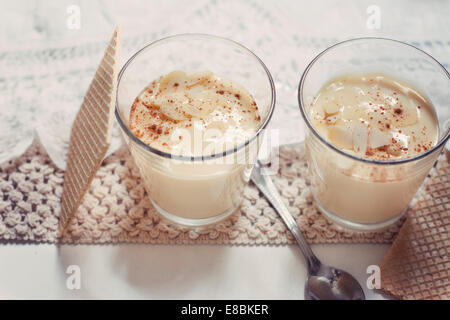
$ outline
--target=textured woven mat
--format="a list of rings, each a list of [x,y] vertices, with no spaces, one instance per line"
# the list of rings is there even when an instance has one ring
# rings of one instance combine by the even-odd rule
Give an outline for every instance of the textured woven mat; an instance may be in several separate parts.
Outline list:
[[[427,184],[426,191],[419,195],[414,211],[410,213],[398,236],[383,262],[381,270],[382,289],[387,292],[399,298],[406,299],[450,299],[450,166],[448,161],[442,160],[437,167],[437,172],[432,179],[432,183]]]
[[[162,219],[152,206],[148,198],[138,171],[125,147],[106,159],[99,170],[75,217],[71,222],[66,233],[62,239],[57,239],[58,220],[64,172],[54,166],[39,142],[35,141],[23,156],[0,165],[0,239],[9,241],[83,243],[110,243],[129,242],[163,244],[198,244],[277,245],[294,243],[291,235],[275,212],[254,186],[250,184],[245,190],[244,198],[240,211],[218,224],[202,228],[190,228],[179,226]],[[385,231],[373,233],[359,233],[339,230],[339,227],[327,221],[313,205],[308,186],[307,171],[303,146],[298,144],[297,147],[281,147],[280,152],[280,172],[273,180],[310,243],[391,243],[401,227],[402,221]]]

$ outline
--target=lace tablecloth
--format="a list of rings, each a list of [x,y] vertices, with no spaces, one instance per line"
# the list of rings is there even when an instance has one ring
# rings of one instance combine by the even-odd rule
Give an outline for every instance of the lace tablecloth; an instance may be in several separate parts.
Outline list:
[[[0,111],[0,163],[21,155],[31,144],[34,137],[38,137],[53,161],[59,168],[65,169],[65,158],[71,125],[106,45],[106,41],[90,42],[75,46],[63,46],[37,49],[0,51],[0,100],[2,104]],[[275,80],[277,92],[277,107],[270,126],[280,129],[280,143],[292,143],[303,139],[302,123],[296,102],[296,90],[300,76],[307,63],[318,53],[326,47],[343,39],[299,36],[297,21],[284,18],[286,8],[277,7],[275,2],[241,1],[237,2],[210,2],[201,1],[189,6],[189,10],[180,10],[173,12],[169,21],[163,17],[155,21],[155,32],[125,37],[123,56],[124,61],[134,52],[151,41],[181,31],[174,21],[189,21],[189,31],[203,30],[203,25],[215,25],[211,33],[229,37],[243,44],[255,52],[268,66]],[[409,42],[441,59],[450,57],[450,40],[429,40],[417,39]],[[120,140],[117,129],[108,155],[119,149]],[[440,61],[448,68],[450,60]],[[239,10],[231,10],[230,6],[239,6]]]

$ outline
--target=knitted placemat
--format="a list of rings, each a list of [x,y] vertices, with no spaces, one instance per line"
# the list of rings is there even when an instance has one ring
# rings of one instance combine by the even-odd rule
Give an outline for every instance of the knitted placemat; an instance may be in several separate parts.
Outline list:
[[[253,245],[277,245],[294,243],[292,236],[276,213],[255,186],[250,184],[245,190],[241,209],[225,220],[215,225],[199,228],[192,228],[176,225],[162,218],[152,206],[148,198],[138,171],[126,147],[122,148],[104,161],[97,173],[76,214],[69,225],[66,233],[61,239],[57,238],[58,221],[64,172],[54,166],[39,142],[35,141],[24,155],[0,166],[0,239],[7,241],[81,243],[122,243],[126,242],[162,244],[216,244]],[[324,218],[312,203],[312,199],[308,186],[307,170],[303,144],[280,147],[280,168],[274,182],[310,243],[391,243],[402,225],[402,221],[382,232],[363,233],[344,231]]]
[[[398,236],[383,262],[381,268],[381,282],[383,290],[396,297],[404,299],[450,299],[450,166],[448,161],[442,160],[437,167],[437,174],[433,176],[433,182],[426,185],[426,191],[420,194],[414,211],[410,213]]]

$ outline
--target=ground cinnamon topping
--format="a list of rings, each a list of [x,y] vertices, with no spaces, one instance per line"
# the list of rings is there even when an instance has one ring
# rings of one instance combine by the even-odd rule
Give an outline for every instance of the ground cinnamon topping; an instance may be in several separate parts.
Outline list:
[[[403,112],[403,110],[399,108],[395,108],[394,110],[395,114],[401,115]]]

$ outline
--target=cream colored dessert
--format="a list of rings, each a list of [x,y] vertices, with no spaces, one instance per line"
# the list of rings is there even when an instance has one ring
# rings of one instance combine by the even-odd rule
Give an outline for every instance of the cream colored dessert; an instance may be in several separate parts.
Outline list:
[[[383,74],[354,74],[335,79],[324,86],[309,107],[309,118],[319,134],[332,144],[345,152],[364,159],[385,161],[398,160],[413,157],[430,149],[436,144],[438,136],[438,126],[433,107],[423,94],[410,85]],[[389,220],[402,212],[406,208],[429,170],[414,169],[409,164],[383,166],[378,164],[360,162],[333,152],[323,153],[317,148],[317,142],[309,139],[308,146],[315,178],[313,187],[315,196],[322,207],[339,217],[361,223],[377,223]]]
[[[129,126],[135,135],[145,143],[157,149],[174,155],[193,156],[204,156],[225,151],[239,144],[244,142],[254,134],[259,126],[260,118],[257,106],[251,95],[247,93],[245,89],[227,80],[216,76],[209,72],[187,74],[181,71],[174,71],[149,85],[135,101],[131,109]]]
[[[310,118],[320,134],[336,146],[352,154],[369,159],[384,160],[392,160],[412,157],[429,149],[436,143],[438,131],[436,118],[432,106],[422,94],[407,84],[381,74],[366,74],[362,75],[350,75],[336,79],[324,87],[315,100],[310,109]]]
[[[243,143],[256,133],[260,125],[260,117],[256,103],[251,95],[241,86],[208,72],[188,74],[181,71],[175,71],[152,82],[136,99],[130,111],[129,126],[133,133],[142,141],[153,148],[171,155],[184,156],[208,156],[214,154],[221,154]],[[131,151],[145,181],[148,192],[154,204],[165,212],[179,217],[193,219],[213,217],[234,210],[241,200],[242,191],[248,180],[251,166],[245,163],[236,161],[239,154],[232,154],[226,158],[220,157],[211,160],[199,161],[177,161],[169,158],[157,157],[149,158],[149,154],[132,147]],[[248,146],[239,152],[248,151]]]

